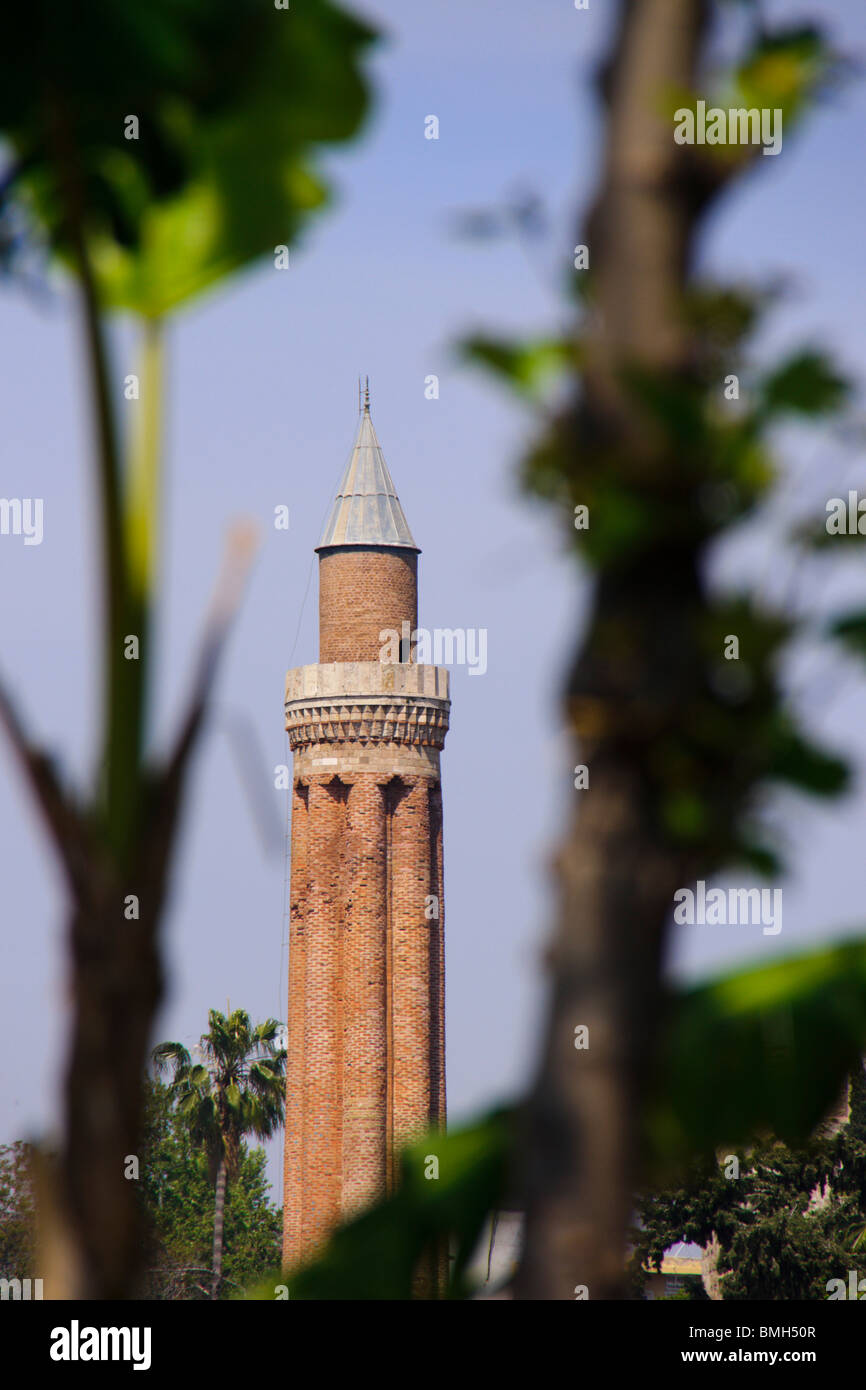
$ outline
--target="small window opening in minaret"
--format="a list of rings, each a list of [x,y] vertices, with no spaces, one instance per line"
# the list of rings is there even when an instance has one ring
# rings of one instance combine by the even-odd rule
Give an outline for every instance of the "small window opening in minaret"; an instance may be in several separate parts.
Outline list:
[[[400,641],[400,663],[411,663],[411,638],[403,637]]]

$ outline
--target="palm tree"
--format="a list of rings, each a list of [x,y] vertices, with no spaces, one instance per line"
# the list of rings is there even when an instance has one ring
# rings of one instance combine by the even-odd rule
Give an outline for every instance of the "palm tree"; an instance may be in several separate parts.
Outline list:
[[[211,1299],[217,1299],[222,1276],[224,1210],[228,1184],[238,1173],[244,1136],[252,1134],[263,1140],[271,1137],[283,1122],[286,1051],[280,1046],[282,1026],[272,1018],[253,1026],[246,1012],[238,1008],[227,1016],[216,1010],[209,1010],[209,1031],[200,1038],[200,1061],[194,1061],[185,1047],[177,1042],[164,1042],[152,1050],[156,1073],[172,1072],[169,1093],[181,1116],[186,1120],[193,1143],[204,1150],[215,1189],[215,1205]]]

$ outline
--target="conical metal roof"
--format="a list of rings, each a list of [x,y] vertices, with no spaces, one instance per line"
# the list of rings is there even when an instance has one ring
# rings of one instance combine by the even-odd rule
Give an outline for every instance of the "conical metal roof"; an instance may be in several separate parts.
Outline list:
[[[418,551],[398,497],[374,429],[367,399],[361,416],[350,459],[340,484],[317,550],[333,546],[391,546]]]

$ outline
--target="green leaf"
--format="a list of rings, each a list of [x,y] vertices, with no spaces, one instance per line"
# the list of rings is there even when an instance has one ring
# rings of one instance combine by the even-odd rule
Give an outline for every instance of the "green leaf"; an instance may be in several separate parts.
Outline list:
[[[804,350],[788,360],[762,382],[761,394],[765,410],[769,413],[780,414],[788,412],[806,415],[830,414],[844,404],[850,393],[850,383],[836,372],[825,355],[816,350]]]
[[[675,1153],[704,1153],[720,1145],[749,1140],[760,1131],[768,1130],[789,1142],[807,1137],[834,1103],[844,1078],[866,1050],[866,944],[856,941],[749,970],[688,990],[674,1004],[649,1125],[657,1159],[665,1160]]]
[[[624,383],[635,401],[643,407],[651,418],[663,428],[667,437],[679,447],[694,448],[703,442],[707,432],[703,400],[690,381],[633,366],[622,372]]]
[[[685,841],[698,840],[705,834],[709,821],[706,805],[696,793],[689,791],[684,791],[670,794],[662,803],[662,816],[666,829],[676,839]]]
[[[468,1294],[464,1270],[479,1238],[486,1216],[503,1202],[512,1139],[513,1117],[508,1110],[497,1110],[472,1126],[445,1135],[434,1131],[405,1151],[401,1160],[401,1181],[394,1194],[336,1230],[320,1258],[300,1269],[267,1278],[247,1295],[251,1299],[273,1300],[275,1283],[288,1284],[291,1300],[402,1300],[412,1298],[413,1276],[423,1255],[436,1243],[455,1237],[458,1253],[447,1297],[460,1298]],[[428,1177],[430,1157],[438,1159],[438,1178]]]
[[[657,500],[636,488],[618,484],[614,477],[597,479],[593,490],[587,490],[582,499],[589,507],[590,524],[588,529],[575,531],[574,535],[582,552],[591,563],[600,567],[629,564],[635,551],[658,534],[662,511]]]
[[[312,161],[316,146],[354,136],[368,107],[368,92],[358,64],[375,31],[327,0],[309,0],[285,13],[254,0],[152,0],[145,25],[120,6],[86,6],[73,34],[61,34],[48,17],[34,33],[8,34],[0,60],[0,128],[21,158],[12,179],[12,192],[42,223],[57,254],[70,259],[68,191],[72,177],[79,183],[78,205],[102,297],[108,305],[156,319],[257,258],[295,241],[309,213],[326,202],[326,192]],[[125,139],[125,111],[139,120],[137,138]],[[57,124],[64,128],[65,171],[58,164]]]
[[[783,122],[794,122],[803,110],[840,71],[839,59],[816,27],[809,25],[791,25],[770,33],[764,32],[735,74],[734,105],[783,110]]]
[[[577,349],[573,342],[559,339],[542,339],[516,343],[479,335],[464,340],[460,346],[462,355],[467,360],[485,368],[522,395],[535,398],[570,365],[576,365]]]
[[[786,782],[814,795],[831,796],[840,794],[848,785],[850,774],[848,766],[844,760],[827,752],[790,728],[785,728],[775,734],[771,752],[771,757],[768,776]],[[863,641],[866,655],[866,622],[864,622]]]
[[[140,253],[127,252],[115,242],[100,245],[96,261],[107,303],[152,317],[171,311],[228,274],[295,240],[306,216],[326,202],[326,188],[309,165],[310,149],[318,141],[345,140],[356,132],[366,109],[367,93],[357,68],[358,52],[372,38],[372,30],[320,0],[292,12],[289,24],[278,14],[252,80],[238,105],[188,130],[196,152],[195,175],[176,198],[148,208],[143,215]]]
[[[837,618],[829,627],[829,634],[840,639],[847,649],[852,653],[862,658],[866,658],[866,611],[857,611]]]

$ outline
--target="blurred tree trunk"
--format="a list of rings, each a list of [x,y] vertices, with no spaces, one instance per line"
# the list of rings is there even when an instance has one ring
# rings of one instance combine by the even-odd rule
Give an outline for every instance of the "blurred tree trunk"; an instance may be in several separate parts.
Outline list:
[[[251,537],[237,530],[178,739],[164,760],[151,760],[148,741],[160,507],[163,325],[198,295],[296,238],[305,219],[324,202],[327,190],[314,165],[321,147],[353,138],[370,106],[362,55],[376,32],[334,3],[314,4],[301,25],[270,22],[267,8],[246,5],[214,7],[195,0],[165,8],[157,25],[124,7],[78,6],[73,40],[41,3],[15,12],[4,35],[0,209],[16,235],[0,239],[4,271],[14,245],[54,257],[73,274],[81,297],[82,346],[92,413],[94,482],[99,511],[104,696],[95,786],[85,795],[74,793],[32,738],[0,679],[0,716],[50,833],[66,881],[71,1041],[65,1080],[62,1152],[38,1159],[40,1274],[48,1298],[136,1296],[142,1255],[134,1165],[141,1139],[144,1066],[162,983],[159,936],[184,789],[217,661],[251,557]],[[128,376],[127,347],[114,359],[106,315],[130,311],[142,326],[141,370]],[[135,410],[120,405],[120,384],[136,383]],[[122,79],[134,117],[119,113],[118,73]],[[305,81],[286,81],[297,68]],[[266,143],[269,159],[255,163]]]
[[[30,740],[5,689],[0,684],[0,716],[43,815],[63,867],[71,906],[68,934],[72,1009],[70,1052],[65,1081],[63,1146],[56,1161],[46,1153],[37,1154],[38,1268],[48,1299],[83,1298],[111,1299],[136,1296],[142,1261],[141,1210],[134,1176],[127,1176],[128,1159],[140,1157],[143,1134],[142,1083],[153,1021],[163,988],[159,936],[187,776],[206,716],[211,684],[252,553],[252,536],[239,526],[230,537],[225,568],[206,630],[190,700],[170,755],[158,765],[136,768],[128,793],[137,808],[138,834],[130,856],[122,867],[106,840],[94,808],[79,806],[61,785],[49,760]]]
[[[580,1285],[591,1300],[625,1297],[625,1248],[636,1176],[642,1101],[657,1028],[660,960],[674,893],[695,870],[660,832],[652,790],[653,746],[677,711],[678,697],[699,679],[693,621],[700,604],[696,538],[683,534],[672,544],[669,534],[598,578],[593,623],[567,683],[567,714],[590,778],[589,789],[575,793],[575,809],[557,855],[558,917],[548,957],[552,998],[539,1075],[528,1107],[523,1166],[527,1219],[525,1252],[514,1288],[521,1299],[573,1299]],[[580,337],[585,355],[581,394],[562,436],[609,457],[649,494],[672,486],[665,446],[627,394],[622,375],[628,367],[673,376],[688,374],[692,343],[681,312],[696,220],[706,195],[685,161],[664,104],[671,91],[694,90],[706,14],[704,0],[627,0],[602,86],[608,107],[606,153],[601,185],[582,238],[590,250],[592,311]],[[576,1050],[575,1028],[588,1027],[588,1049]]]

